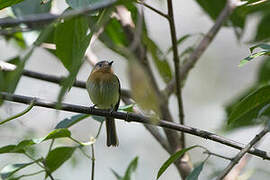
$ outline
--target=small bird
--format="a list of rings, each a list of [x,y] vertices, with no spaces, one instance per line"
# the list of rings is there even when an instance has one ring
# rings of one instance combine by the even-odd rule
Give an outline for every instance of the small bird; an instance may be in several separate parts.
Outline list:
[[[86,87],[89,94],[90,98],[94,105],[94,107],[97,107],[101,109],[104,109],[112,111],[117,111],[120,101],[120,82],[118,78],[114,73],[112,69],[112,67],[113,61],[110,62],[106,61],[103,61],[96,63],[86,83]],[[117,138],[115,122],[114,118],[108,117],[106,117],[106,122],[107,142],[107,146],[118,146],[118,138]]]

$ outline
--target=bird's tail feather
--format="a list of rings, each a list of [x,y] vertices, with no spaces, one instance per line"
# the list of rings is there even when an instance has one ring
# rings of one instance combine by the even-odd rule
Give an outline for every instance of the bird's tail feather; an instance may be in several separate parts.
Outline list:
[[[106,124],[107,140],[107,145],[108,147],[112,145],[113,146],[118,146],[118,140],[116,132],[116,129],[115,122],[114,118],[108,117],[106,119]]]

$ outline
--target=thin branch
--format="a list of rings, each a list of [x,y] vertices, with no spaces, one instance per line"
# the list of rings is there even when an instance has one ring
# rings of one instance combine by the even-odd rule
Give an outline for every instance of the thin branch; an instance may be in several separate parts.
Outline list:
[[[181,83],[180,74],[180,61],[178,52],[177,41],[176,31],[173,9],[172,0],[167,0],[168,8],[169,23],[170,27],[171,37],[173,52],[173,57],[175,70],[176,86],[176,93],[178,104],[178,108],[179,118],[180,124],[184,125],[184,113],[182,95]],[[184,133],[181,133],[181,142],[182,148],[185,148],[185,138]]]
[[[95,115],[107,117],[112,117],[118,119],[124,120],[130,122],[136,122],[141,123],[158,126],[172,130],[178,131],[182,131],[186,133],[214,141],[233,148],[241,150],[246,147],[246,145],[226,138],[207,131],[183,125],[177,123],[169,122],[164,120],[160,120],[158,124],[153,124],[153,121],[148,117],[134,113],[114,112],[110,112],[105,110],[97,109],[91,107],[75,105],[71,104],[63,103],[60,110],[78,113],[90,114]],[[47,108],[56,109],[57,102],[49,102],[41,99],[25,96],[11,94],[4,92],[0,92],[0,98],[6,100],[26,104],[30,104],[33,99],[35,99],[35,106],[38,106]],[[270,160],[270,156],[266,152],[255,148],[252,148],[248,150],[248,154],[249,153],[264,159]]]
[[[94,144],[91,145],[92,157],[91,156],[92,164],[91,176],[91,180],[94,180],[94,176],[95,166],[95,157]]]
[[[10,121],[22,116],[28,112],[33,108],[34,104],[34,99],[27,108],[23,111],[15,115],[4,120],[0,122],[0,125],[4,124]]]
[[[231,0],[227,0],[227,3],[222,11],[218,17],[215,23],[212,27],[204,37],[199,44],[195,49],[186,62],[181,68],[180,71],[180,77],[182,81],[186,79],[187,75],[189,72],[194,66],[198,60],[208,47],[219,31],[223,24],[237,6],[237,5],[232,3]],[[175,90],[176,86],[176,82],[175,78],[169,82],[167,86],[164,91],[164,95],[167,97],[171,95]]]
[[[167,19],[170,17],[168,15],[153,7],[149,5],[143,1],[139,0],[135,1],[135,2],[144,6],[151,10],[164,17]]]
[[[207,150],[202,153],[214,156],[228,160],[232,161],[233,159],[234,158],[223,156],[225,155],[222,155],[212,152],[208,150]]]
[[[174,153],[172,152],[168,143],[165,137],[162,136],[162,135],[157,128],[157,127],[152,126],[147,124],[143,124],[144,126],[149,132],[157,141],[169,154],[170,154]],[[132,104],[131,100],[127,98],[122,98],[122,100],[126,105],[128,104]],[[137,109],[133,108],[133,111],[137,114],[141,114],[141,115],[143,114],[139,113]]]
[[[86,14],[109,7],[115,4],[117,2],[114,0],[110,0],[112,1],[103,1],[100,3],[95,4],[82,9],[78,9],[72,10],[63,14],[57,15],[56,15],[49,13],[44,13],[32,15],[30,15],[20,18],[15,19],[9,18],[1,18],[0,21],[0,27],[7,27],[16,26],[22,24],[46,24],[50,23],[55,20],[59,19],[68,18],[80,15]]]
[[[224,177],[225,179],[225,177],[232,169],[240,160],[256,143],[260,141],[262,137],[268,133],[269,131],[268,127],[265,128],[250,141],[250,143],[245,146],[246,147],[242,149],[229,164],[225,169],[218,177],[216,180],[223,180]]]

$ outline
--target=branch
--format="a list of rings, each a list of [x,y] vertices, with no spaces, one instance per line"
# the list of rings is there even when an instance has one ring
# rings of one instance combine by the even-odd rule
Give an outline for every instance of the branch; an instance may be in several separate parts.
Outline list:
[[[164,120],[160,120],[158,124],[153,124],[153,121],[148,117],[133,113],[115,112],[110,112],[105,110],[97,109],[90,107],[75,105],[71,104],[63,103],[60,110],[72,112],[77,113],[81,113],[101,116],[108,117],[112,117],[118,119],[124,120],[130,122],[136,122],[146,124],[153,125],[172,130],[178,131],[182,131],[186,133],[214,141],[233,148],[241,150],[245,148],[246,145],[220,136],[210,132],[191,127],[183,125],[177,123],[169,122]],[[26,96],[16,95],[11,94],[4,92],[0,92],[0,98],[4,100],[26,104],[30,104],[35,99],[35,106],[38,106],[47,108],[56,109],[57,103],[55,102],[50,102],[40,99]],[[256,156],[260,157],[264,159],[270,160],[270,156],[268,155],[266,151],[258,150],[260,149],[250,148],[247,152]]]
[[[151,10],[164,17],[167,19],[170,17],[168,15],[153,7],[147,4],[143,1],[139,0],[135,1],[135,2],[144,6]]]
[[[227,3],[222,11],[218,17],[215,23],[212,27],[204,37],[199,44],[195,49],[186,62],[181,68],[180,71],[180,77],[182,81],[186,79],[187,75],[189,72],[194,66],[201,56],[203,54],[219,31],[223,24],[237,6],[237,5],[232,3],[231,0],[227,0]],[[176,86],[176,82],[175,77],[174,79],[170,81],[164,91],[164,93],[166,97],[170,96],[175,90]]]
[[[232,169],[240,160],[256,143],[260,141],[262,137],[268,133],[269,131],[268,127],[265,128],[250,141],[250,143],[245,146],[246,147],[242,149],[235,157],[225,169],[216,180],[222,180]]]
[[[152,126],[147,124],[144,124],[144,126],[157,141],[169,154],[170,154],[174,153],[172,152],[168,143],[165,137],[162,136],[162,135],[157,128],[157,127]],[[132,104],[131,100],[128,98],[122,98],[122,101],[126,104]],[[133,111],[138,114],[139,114],[138,110],[134,108],[133,107]]]
[[[184,112],[183,107],[182,92],[180,74],[180,61],[178,51],[177,38],[176,33],[176,29],[175,27],[173,9],[172,0],[167,0],[168,8],[168,14],[169,18],[168,19],[170,27],[171,37],[173,53],[173,57],[175,70],[176,86],[176,93],[178,104],[178,108],[179,118],[180,124],[184,125]],[[181,144],[182,148],[185,148],[185,140],[184,133],[182,133],[181,136]]]
[[[86,14],[99,10],[109,7],[115,4],[116,2],[116,0],[113,0],[109,1],[103,1],[100,3],[98,3],[82,9],[67,11],[69,12],[60,15],[56,15],[49,13],[44,13],[32,15],[30,15],[20,18],[15,19],[9,18],[1,18],[0,21],[0,27],[9,27],[16,26],[22,24],[40,24],[44,23],[45,24],[50,23],[55,20],[64,18],[68,18],[80,15]]]

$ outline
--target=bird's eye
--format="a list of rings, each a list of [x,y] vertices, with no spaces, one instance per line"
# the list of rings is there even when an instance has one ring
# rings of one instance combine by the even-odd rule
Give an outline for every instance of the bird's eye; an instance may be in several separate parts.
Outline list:
[[[102,64],[98,64],[98,67],[102,67]]]

